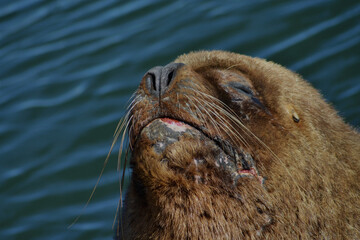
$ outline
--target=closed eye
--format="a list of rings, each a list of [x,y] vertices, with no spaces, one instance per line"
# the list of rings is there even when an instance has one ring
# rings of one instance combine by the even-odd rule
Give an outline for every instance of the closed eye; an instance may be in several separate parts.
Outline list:
[[[250,96],[254,96],[254,93],[251,88],[241,83],[235,82],[230,82],[229,85],[231,87],[239,92]]]

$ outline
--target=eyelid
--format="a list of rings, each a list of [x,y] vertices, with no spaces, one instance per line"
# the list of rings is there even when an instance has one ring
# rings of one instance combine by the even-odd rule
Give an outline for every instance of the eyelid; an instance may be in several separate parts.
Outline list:
[[[254,93],[250,87],[245,85],[241,83],[235,82],[231,82],[230,81],[229,86],[238,91],[242,91],[241,92],[246,94],[249,95],[253,96],[254,94]]]
[[[253,95],[253,92],[249,87],[245,86],[241,86],[243,87],[238,88],[240,87],[236,87],[237,90],[240,90],[246,93],[247,94]]]

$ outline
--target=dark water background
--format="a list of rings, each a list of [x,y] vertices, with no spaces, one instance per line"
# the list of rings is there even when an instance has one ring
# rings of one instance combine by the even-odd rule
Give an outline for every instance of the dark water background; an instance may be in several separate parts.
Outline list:
[[[111,227],[119,197],[118,174],[116,170],[117,153],[114,151],[93,199],[76,225],[67,229],[72,220],[80,213],[95,184],[110,146],[117,121],[123,116],[128,98],[138,85],[143,74],[153,66],[166,64],[182,53],[202,49],[222,49],[265,58],[279,63],[301,74],[323,93],[326,99],[334,104],[346,121],[356,126],[360,125],[360,5],[357,1],[232,1],[124,1],[106,0],[96,1],[74,0],[26,0],[22,1],[2,0],[0,4],[0,239],[111,239],[113,234]]]

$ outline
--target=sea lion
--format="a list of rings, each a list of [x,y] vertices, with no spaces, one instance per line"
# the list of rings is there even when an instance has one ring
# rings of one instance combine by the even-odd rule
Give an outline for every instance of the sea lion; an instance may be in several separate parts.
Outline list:
[[[353,128],[345,123],[315,89],[298,75],[277,64],[265,60],[223,51],[202,51],[180,56],[174,62],[162,67],[152,68],[145,74],[130,106],[127,124],[132,152],[131,165],[133,172],[131,182],[117,228],[117,237],[125,239],[360,239],[360,134]]]

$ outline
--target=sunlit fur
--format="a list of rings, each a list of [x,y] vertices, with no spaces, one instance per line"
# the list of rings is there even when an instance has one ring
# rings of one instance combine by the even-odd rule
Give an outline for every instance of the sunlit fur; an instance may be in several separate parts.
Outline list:
[[[115,140],[121,135],[121,145],[124,145],[125,133],[129,132],[129,147],[132,151],[133,175],[124,207],[122,203],[116,234],[118,238],[131,239],[353,239],[360,239],[360,137],[357,131],[343,122],[332,107],[324,101],[321,95],[298,75],[276,64],[261,59],[220,51],[196,52],[181,56],[174,61],[186,64],[177,73],[172,85],[160,101],[149,94],[143,80],[134,96],[127,114],[115,133]],[[263,186],[253,178],[240,179],[234,186],[226,173],[215,166],[211,153],[198,142],[190,140],[177,142],[161,156],[154,152],[149,141],[139,137],[142,130],[152,119],[166,117],[184,121],[200,130],[211,139],[219,139],[232,145],[234,149],[248,151],[255,160],[259,172],[266,180]],[[237,94],[226,83],[242,80],[249,84],[264,107],[257,106],[250,101],[234,102],[233,97]],[[195,182],[190,177],[198,171],[205,171],[206,183]],[[200,169],[192,168],[194,156],[205,159],[206,164]],[[170,161],[166,166],[160,160],[165,157]]]

